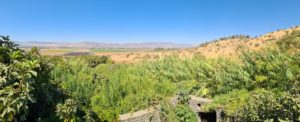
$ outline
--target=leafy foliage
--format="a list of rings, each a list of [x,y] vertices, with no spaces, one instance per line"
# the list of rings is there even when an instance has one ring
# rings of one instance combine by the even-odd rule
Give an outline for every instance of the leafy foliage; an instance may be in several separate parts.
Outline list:
[[[263,89],[259,89],[251,93],[251,96],[247,102],[238,112],[239,113],[238,118],[242,121],[258,121],[269,120],[271,119],[275,121],[284,120],[297,120],[300,116],[300,100],[298,96],[298,98],[294,96],[287,93],[276,93],[271,91],[267,91]]]
[[[66,121],[74,121],[72,120],[76,119],[76,115],[78,112],[79,106],[80,108],[78,101],[77,101],[73,99],[65,99],[67,100],[63,103],[65,104],[57,104],[57,108],[56,111],[57,115],[61,118],[59,119],[64,119]]]
[[[10,121],[17,120],[25,121],[28,113],[28,105],[30,102],[34,102],[34,98],[32,95],[32,84],[34,81],[34,77],[37,76],[37,72],[33,69],[38,67],[38,60],[34,59],[29,60],[20,49],[16,47],[17,45],[10,41],[8,37],[1,36],[0,43],[1,56],[0,57],[0,77],[1,75],[0,84],[0,115],[1,113],[0,119],[4,121],[6,120]]]
[[[161,118],[163,121],[170,122],[196,122],[197,120],[195,113],[187,106],[189,105],[182,104],[172,105],[169,103],[165,101],[161,102]]]

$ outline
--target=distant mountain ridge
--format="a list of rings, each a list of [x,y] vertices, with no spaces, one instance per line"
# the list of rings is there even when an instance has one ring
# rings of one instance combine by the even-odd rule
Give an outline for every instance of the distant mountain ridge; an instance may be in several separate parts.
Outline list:
[[[17,42],[20,46],[22,48],[29,48],[33,47],[44,48],[85,48],[89,49],[94,48],[187,48],[194,47],[197,45],[187,44],[180,44],[168,42],[152,42],[134,43],[112,43],[94,42],[44,42],[34,41],[31,41],[27,42]]]

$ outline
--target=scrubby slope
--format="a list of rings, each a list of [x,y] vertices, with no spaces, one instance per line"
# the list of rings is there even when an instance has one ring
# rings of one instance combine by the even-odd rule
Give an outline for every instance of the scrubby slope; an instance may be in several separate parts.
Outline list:
[[[199,47],[190,49],[189,50],[188,52],[195,54],[199,54],[199,53],[207,57],[218,57],[220,56],[225,57],[229,56],[229,57],[233,56],[237,56],[238,53],[240,53],[240,48],[244,48],[252,50],[258,50],[266,47],[270,47],[274,45],[277,41],[285,35],[288,34],[292,33],[293,31],[300,30],[300,26],[298,26],[283,30],[279,30],[262,35],[258,37],[250,38],[238,38],[222,40],[218,40],[210,43],[200,45]],[[180,52],[183,53],[185,52]]]

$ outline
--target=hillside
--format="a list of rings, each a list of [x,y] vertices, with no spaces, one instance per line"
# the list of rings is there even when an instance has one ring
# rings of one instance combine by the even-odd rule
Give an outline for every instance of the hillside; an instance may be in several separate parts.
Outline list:
[[[294,27],[282,30],[279,30],[262,35],[258,37],[250,38],[237,38],[233,39],[219,40],[209,43],[198,46],[200,47],[189,49],[188,52],[189,52],[193,54],[199,54],[199,53],[207,57],[218,57],[220,56],[225,57],[223,56],[228,57],[237,56],[236,54],[240,52],[239,48],[244,48],[252,50],[258,50],[266,47],[270,47],[274,45],[278,39],[279,39],[285,35],[290,33],[296,30],[300,30],[300,26],[296,26]],[[186,53],[186,51],[184,52],[181,53]]]
[[[109,53],[95,53],[98,55],[104,56],[103,55],[111,56],[114,61],[118,62],[122,62],[124,63],[142,61],[140,60],[148,59],[153,60],[161,58],[172,55],[177,55],[181,58],[189,58],[196,55],[202,55],[208,58],[226,57],[230,58],[239,56],[239,53],[241,53],[241,49],[258,50],[273,47],[277,41],[287,34],[291,34],[293,31],[300,30],[300,26],[296,26],[291,28],[280,30],[279,30],[264,34],[260,36],[251,38],[249,37],[244,37],[244,35],[237,35],[234,37],[225,37],[215,40],[203,43],[197,47],[193,48],[188,48],[177,50],[167,51],[169,50],[159,51],[154,51],[156,52],[150,51],[137,52]]]

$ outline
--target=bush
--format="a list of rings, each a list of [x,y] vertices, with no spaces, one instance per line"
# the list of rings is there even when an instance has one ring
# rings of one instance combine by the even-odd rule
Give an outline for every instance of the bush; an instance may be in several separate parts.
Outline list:
[[[283,50],[288,50],[299,49],[300,47],[300,31],[293,31],[290,35],[286,35],[282,37],[278,42],[277,40],[277,45]]]
[[[178,104],[180,105],[174,105],[176,106],[171,105],[165,101],[166,102],[161,102],[161,120],[165,121],[166,122],[197,122],[197,115],[186,105]]]
[[[88,66],[93,67],[93,68],[100,64],[114,63],[113,62],[108,56],[100,56],[102,57],[98,56],[84,56],[81,58],[85,58],[83,59],[87,60],[88,64]]]
[[[39,68],[39,64],[38,59],[25,55],[23,51],[18,48],[16,44],[11,41],[8,36],[1,36],[0,43],[0,83],[0,121],[25,121],[29,111],[28,107],[29,103],[34,102],[34,97],[32,92],[33,88],[32,83],[36,82],[35,77],[38,75],[35,69]]]

